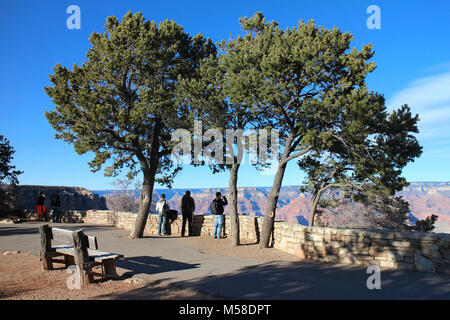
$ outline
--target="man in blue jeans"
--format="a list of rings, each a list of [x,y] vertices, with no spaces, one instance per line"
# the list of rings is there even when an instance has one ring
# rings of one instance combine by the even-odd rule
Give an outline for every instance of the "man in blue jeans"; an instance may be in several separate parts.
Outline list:
[[[161,198],[156,204],[156,211],[157,211],[159,215],[158,224],[158,236],[161,236],[161,226],[162,228],[162,234],[166,236],[166,231],[167,211],[169,210],[169,206],[165,198],[165,194],[161,194]]]
[[[212,202],[210,206],[210,209],[213,215],[215,220],[214,225],[214,238],[221,238],[222,228],[224,221],[224,215],[223,217],[224,210],[224,206],[228,204],[227,200],[225,196],[222,197],[221,193],[217,191],[216,196],[216,197]]]

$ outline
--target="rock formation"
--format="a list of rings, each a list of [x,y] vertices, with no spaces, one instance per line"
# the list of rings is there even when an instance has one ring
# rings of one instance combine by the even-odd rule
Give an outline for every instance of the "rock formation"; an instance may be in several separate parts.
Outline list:
[[[100,210],[107,209],[105,198],[98,195],[87,189],[79,187],[55,186],[44,186],[22,185],[16,187],[15,191],[16,195],[16,199],[15,208],[19,210],[36,211],[36,202],[39,192],[42,191],[46,197],[45,206],[49,211],[51,208],[51,198],[55,192],[58,192],[61,199],[61,210],[86,210],[93,209]]]

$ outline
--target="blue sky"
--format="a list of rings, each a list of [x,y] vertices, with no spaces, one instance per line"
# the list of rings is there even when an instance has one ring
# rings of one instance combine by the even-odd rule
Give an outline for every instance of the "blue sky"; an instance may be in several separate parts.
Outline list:
[[[276,20],[283,28],[295,26],[298,21],[314,19],[316,24],[331,28],[335,25],[342,30],[351,32],[355,38],[352,45],[359,49],[363,44],[372,43],[376,53],[373,60],[378,67],[367,79],[370,89],[384,94],[391,109],[407,102],[421,118],[419,140],[424,148],[423,156],[405,169],[404,176],[410,181],[450,181],[450,129],[450,20],[448,16],[450,5],[449,1],[370,1],[354,0],[332,1],[171,1],[84,1],[78,0],[38,1],[0,1],[1,76],[0,81],[0,134],[5,135],[16,149],[14,164],[25,173],[19,177],[22,184],[59,185],[81,186],[91,189],[111,189],[112,178],[103,177],[103,172],[92,173],[87,163],[93,155],[78,156],[72,146],[54,138],[54,132],[43,113],[54,108],[43,88],[49,84],[49,75],[57,62],[69,68],[75,63],[81,64],[90,45],[88,39],[93,31],[102,32],[107,15],[121,17],[129,10],[134,12],[141,11],[146,18],[158,22],[171,18],[192,34],[202,33],[216,42],[233,37],[240,33],[238,17],[251,16],[257,11],[262,11],[269,20]],[[176,179],[174,188],[227,187],[228,173],[213,175],[208,168],[187,168]],[[238,186],[270,186],[274,176],[260,174],[247,163],[241,168]],[[74,4],[81,8],[81,30],[70,30],[66,27],[67,7]],[[365,12],[370,5],[378,5],[381,10],[381,30],[369,30],[365,23],[370,15]],[[283,185],[299,185],[304,177],[293,161],[288,167]]]

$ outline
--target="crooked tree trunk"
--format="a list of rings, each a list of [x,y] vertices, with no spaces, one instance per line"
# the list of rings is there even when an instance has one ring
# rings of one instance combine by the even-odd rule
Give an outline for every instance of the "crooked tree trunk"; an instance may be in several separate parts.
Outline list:
[[[273,229],[275,217],[275,213],[277,205],[279,194],[281,187],[286,167],[286,164],[281,164],[278,168],[274,180],[273,187],[268,199],[268,204],[264,218],[261,232],[260,243],[260,248],[268,248],[270,244],[270,241]]]
[[[264,217],[259,246],[261,248],[268,248],[270,244],[270,241],[274,225],[275,213],[279,196],[279,192],[281,188],[282,182],[285,172],[287,164],[287,159],[291,153],[291,149],[290,149],[293,138],[291,135],[286,141],[285,148],[282,155],[280,163],[278,166],[276,174],[274,180],[271,192],[269,195],[267,209]]]
[[[310,210],[309,223],[309,227],[315,226],[314,225],[315,217],[317,210],[318,205],[322,192],[323,191],[319,191],[313,196],[312,201],[312,202]]]
[[[139,202],[139,208],[135,223],[134,229],[129,238],[131,239],[138,238],[142,238],[144,234],[144,231],[148,216],[150,207],[152,202],[152,198],[155,179],[155,173],[152,173],[152,170],[143,171],[144,173],[144,179],[140,195]]]
[[[160,158],[159,151],[159,142],[160,126],[157,122],[154,127],[150,154],[150,159],[147,160],[142,152],[137,152],[137,157],[141,165],[143,176],[143,183],[139,201],[139,207],[134,229],[129,238],[131,239],[138,238],[142,238],[144,234],[144,231],[148,216],[150,207],[152,202],[152,198],[156,174],[158,167]]]
[[[237,206],[238,200],[238,193],[237,186],[238,172],[240,164],[234,163],[230,170],[229,186],[230,192],[230,207],[231,211],[230,214],[232,245],[237,247],[240,243],[240,236],[239,219]]]

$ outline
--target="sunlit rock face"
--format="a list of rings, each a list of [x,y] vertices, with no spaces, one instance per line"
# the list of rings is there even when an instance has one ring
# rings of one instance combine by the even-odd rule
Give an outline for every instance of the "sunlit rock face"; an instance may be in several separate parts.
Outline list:
[[[53,186],[40,186],[24,185],[16,187],[16,201],[15,208],[21,210],[35,210],[37,198],[40,191],[42,191],[46,197],[45,207],[49,209],[51,208],[51,198],[57,191],[61,199],[61,210],[86,210],[93,209],[102,210],[107,209],[105,198],[101,197],[89,190],[81,187]]]
[[[450,182],[414,182],[399,193],[403,198],[409,202],[413,221],[414,218],[423,219],[434,214],[439,216],[434,232],[445,232],[450,233]],[[279,220],[307,225],[309,217],[309,211],[311,203],[310,195],[301,192],[299,186],[283,186],[280,191],[276,214],[276,218]],[[251,216],[264,216],[267,206],[267,199],[271,191],[271,187],[246,187],[242,188],[238,188],[238,213]],[[195,213],[201,213],[206,214],[210,213],[209,206],[218,190],[227,197],[229,192],[227,188],[202,188],[196,189],[194,188],[190,190],[196,204],[196,209]],[[165,193],[170,206],[172,208],[179,211],[180,201],[186,190],[187,189],[155,189],[154,200],[159,199],[161,193]],[[103,190],[105,191],[94,191],[101,196],[111,191]],[[230,212],[229,205],[225,209],[226,214]],[[154,214],[154,204],[150,210]]]

